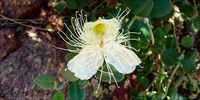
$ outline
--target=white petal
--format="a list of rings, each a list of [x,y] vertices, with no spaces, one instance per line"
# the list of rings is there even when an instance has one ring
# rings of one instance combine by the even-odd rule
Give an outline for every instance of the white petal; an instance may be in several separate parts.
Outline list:
[[[141,61],[136,54],[132,51],[126,48],[122,45],[117,43],[110,43],[105,50],[105,54],[106,58],[105,59],[107,62],[108,63],[114,66],[118,71],[119,72],[125,74],[127,74],[133,72],[135,70],[136,66],[140,64],[141,62]]]
[[[72,60],[69,61],[67,65],[69,70],[73,72],[74,73],[76,74],[74,75],[82,80],[90,79],[95,73],[96,75],[96,73],[98,69],[103,63],[104,60],[101,52],[99,48],[94,46],[88,45],[90,46],[85,46],[80,52],[79,54],[75,56]]]

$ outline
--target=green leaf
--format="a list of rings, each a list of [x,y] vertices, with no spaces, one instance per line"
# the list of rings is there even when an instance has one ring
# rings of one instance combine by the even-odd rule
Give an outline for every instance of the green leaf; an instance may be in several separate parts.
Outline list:
[[[102,67],[104,67],[104,70],[102,72],[100,71],[99,70],[96,74],[96,78],[99,79],[100,79],[101,77],[101,81],[105,82],[109,82],[110,80],[111,77],[111,81],[111,82],[115,82],[115,81],[112,75],[108,73],[108,69],[107,69],[106,65]],[[119,82],[123,80],[124,78],[124,74],[119,73],[111,64],[110,66],[112,71],[117,82]],[[102,73],[102,77],[101,76],[101,72]],[[112,76],[110,77],[108,76]]]
[[[152,10],[150,15],[152,16],[150,17],[157,17],[155,18],[163,17],[170,13],[172,9],[172,4],[173,3],[169,2],[169,0],[154,0],[154,6]]]
[[[86,7],[88,4],[88,0],[74,0],[77,2],[78,8],[79,9]]]
[[[137,16],[142,16],[142,17],[149,16],[152,10],[153,9],[154,3],[153,0],[149,0],[150,2],[148,4],[140,13],[137,14]],[[140,0],[140,1],[143,1],[143,0]],[[139,0],[138,0],[139,1]]]
[[[161,58],[165,65],[169,66],[173,65],[177,62],[179,55],[177,51],[173,49],[169,49],[165,50],[161,55]]]
[[[173,85],[172,87],[170,87],[168,91],[168,95],[170,100],[187,100],[187,98],[185,96],[181,95],[178,93],[177,92],[177,87],[176,89]]]
[[[167,36],[166,43],[166,48],[169,49],[176,49],[178,46],[178,42],[177,38],[173,36],[169,36],[168,38]]]
[[[180,7],[182,8],[180,9],[182,13],[183,12],[185,16],[192,17],[195,13],[196,12],[194,7],[190,4],[187,4]]]
[[[181,43],[184,47],[188,48],[193,46],[194,42],[194,38],[189,36],[186,36],[182,38]]]
[[[62,3],[58,3],[55,7],[56,8],[54,8],[56,12],[61,13],[64,11],[64,5]]]
[[[56,81],[56,77],[52,76],[54,75],[48,74],[43,74],[38,76],[37,76],[35,80],[34,81],[38,86],[46,90],[49,90],[53,88]]]
[[[68,89],[68,93],[70,100],[85,100],[85,94],[86,96],[85,89],[80,88],[80,85],[79,87],[78,82],[73,82],[69,85]]]
[[[185,58],[187,58],[195,60],[198,55],[198,51],[196,50],[192,50],[194,51],[186,52],[184,59]]]
[[[164,24],[164,26],[162,28],[165,33],[169,33],[172,28],[172,25],[168,23],[166,24]]]
[[[200,16],[199,16],[193,20],[193,24],[196,29],[200,30]]]
[[[154,0],[118,0],[121,2],[126,5],[130,8],[132,13],[137,16],[149,16],[150,13],[152,9],[154,4],[153,1]]]
[[[64,94],[62,92],[58,91],[53,95],[53,100],[65,100]]]
[[[135,39],[140,38],[140,39],[139,43],[138,41],[130,41],[131,46],[135,47],[136,48],[141,48],[139,49],[143,48],[144,48],[144,49],[148,47],[148,41],[149,43],[151,39],[151,35],[147,27],[149,27],[147,25],[141,22],[136,22],[131,26],[131,30],[129,31],[138,32],[138,33],[141,32],[141,34],[137,35],[139,34],[135,35],[137,34],[132,34],[131,33],[130,38],[137,38]]]
[[[78,80],[78,84],[80,87],[81,88],[86,88],[88,86],[89,82],[89,80]]]
[[[144,74],[145,73],[140,72],[138,73],[137,74],[137,75],[139,82],[143,85],[147,87],[150,83],[148,79]]]
[[[196,69],[196,65],[195,60],[188,58],[184,58],[181,62],[183,66],[183,70],[188,73],[192,73],[192,71]]]
[[[139,92],[136,88],[132,87],[130,87],[129,90],[134,97],[137,97],[139,93]]]
[[[63,70],[61,73],[64,78],[69,81],[73,82],[78,80],[77,76],[76,78],[74,74],[74,72],[73,74],[70,70],[66,69],[68,70]]]
[[[16,29],[17,34],[18,33],[23,31],[24,28],[21,26],[17,26]]]
[[[67,6],[68,8],[73,9],[73,10],[78,8],[78,5],[76,0],[66,0]]]
[[[152,71],[153,67],[153,62],[152,61],[148,59],[148,60],[145,61],[144,64],[145,62],[144,69],[147,73],[150,73]]]
[[[61,90],[65,87],[66,83],[66,80],[65,82],[57,83],[53,86],[57,89],[55,90]]]
[[[165,37],[166,33],[160,28],[158,28],[155,35],[156,42],[158,42],[158,44],[162,44],[162,46],[165,40]]]

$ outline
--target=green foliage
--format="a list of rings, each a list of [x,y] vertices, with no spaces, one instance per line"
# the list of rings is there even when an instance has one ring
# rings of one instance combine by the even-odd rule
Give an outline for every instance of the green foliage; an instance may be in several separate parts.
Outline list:
[[[58,3],[55,7],[55,11],[59,13],[62,13],[64,10],[64,5],[60,3]]]
[[[119,0],[126,5],[131,9],[133,14],[137,16],[149,16],[150,13],[152,9],[154,4],[153,0]]]
[[[79,86],[78,82],[74,82],[70,84],[68,90],[68,94],[70,98],[70,100],[85,100],[85,89],[83,89]]]
[[[198,18],[193,19],[193,24],[196,29],[200,30],[200,16],[196,17]]]
[[[168,38],[167,36],[166,43],[166,48],[169,49],[176,49],[178,46],[178,42],[177,38],[173,36],[169,36]]]
[[[183,5],[181,8],[182,14],[183,12],[185,16],[192,17],[195,13],[195,8],[190,4],[185,4],[187,5]]]
[[[38,86],[46,90],[50,90],[50,89],[54,88],[54,85],[56,81],[56,79],[53,75],[49,74],[44,74],[37,76],[35,80],[34,81]]]
[[[150,83],[148,79],[145,75],[145,74],[141,72],[140,71],[137,75],[139,82],[143,85],[147,87],[148,87],[148,86]]]
[[[17,33],[22,32],[23,31],[23,27],[19,26],[18,25],[16,29],[15,29]]]
[[[193,69],[196,69],[196,64],[194,60],[190,58],[184,58],[181,62],[183,66],[183,70],[188,73],[190,73],[195,70]]]
[[[75,73],[73,73],[67,69],[68,70],[64,70],[60,73],[62,73],[62,75],[66,80],[71,81],[73,82],[78,80],[77,76],[76,78],[74,74]]]
[[[157,18],[165,16],[171,12],[172,8],[172,3],[168,0],[153,0],[154,2],[154,6],[152,10],[150,15],[152,16],[150,17],[154,17]]]
[[[54,92],[53,99],[54,100],[65,100],[64,94],[62,92],[58,91],[55,93]]]
[[[168,49],[164,51],[161,55],[162,61],[163,61],[165,65],[170,66],[176,64],[176,63],[178,60],[179,55],[177,51],[173,49]]]
[[[184,96],[178,93],[177,92],[177,88],[173,87],[170,87],[168,93],[170,100],[186,100],[188,99]]]
[[[188,48],[193,46],[194,40],[194,38],[189,36],[186,36],[182,38],[181,43],[184,47]]]

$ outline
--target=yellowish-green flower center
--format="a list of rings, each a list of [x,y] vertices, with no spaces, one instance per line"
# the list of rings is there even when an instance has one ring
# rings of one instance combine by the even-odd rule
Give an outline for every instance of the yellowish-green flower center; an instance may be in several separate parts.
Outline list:
[[[107,25],[103,23],[99,23],[93,27],[93,30],[95,34],[102,38],[106,33],[106,28],[107,30],[106,26]]]

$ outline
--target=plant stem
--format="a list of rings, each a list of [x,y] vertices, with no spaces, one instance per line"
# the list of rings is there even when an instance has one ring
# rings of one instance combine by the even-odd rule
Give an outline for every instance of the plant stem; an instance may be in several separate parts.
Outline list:
[[[170,86],[174,76],[176,72],[180,66],[180,64],[178,64],[173,71],[170,77],[169,82],[167,85],[165,94],[165,98],[167,96],[168,90]]]
[[[7,17],[1,14],[0,13],[0,17],[1,17],[7,20],[20,25],[27,27],[34,28],[45,31],[52,32],[47,29],[42,28],[34,26],[29,25],[16,21],[13,19]]]
[[[149,18],[145,18],[144,20],[148,27],[148,29],[150,32],[152,40],[152,44],[153,46],[155,42],[153,32],[150,24],[149,23]]]

